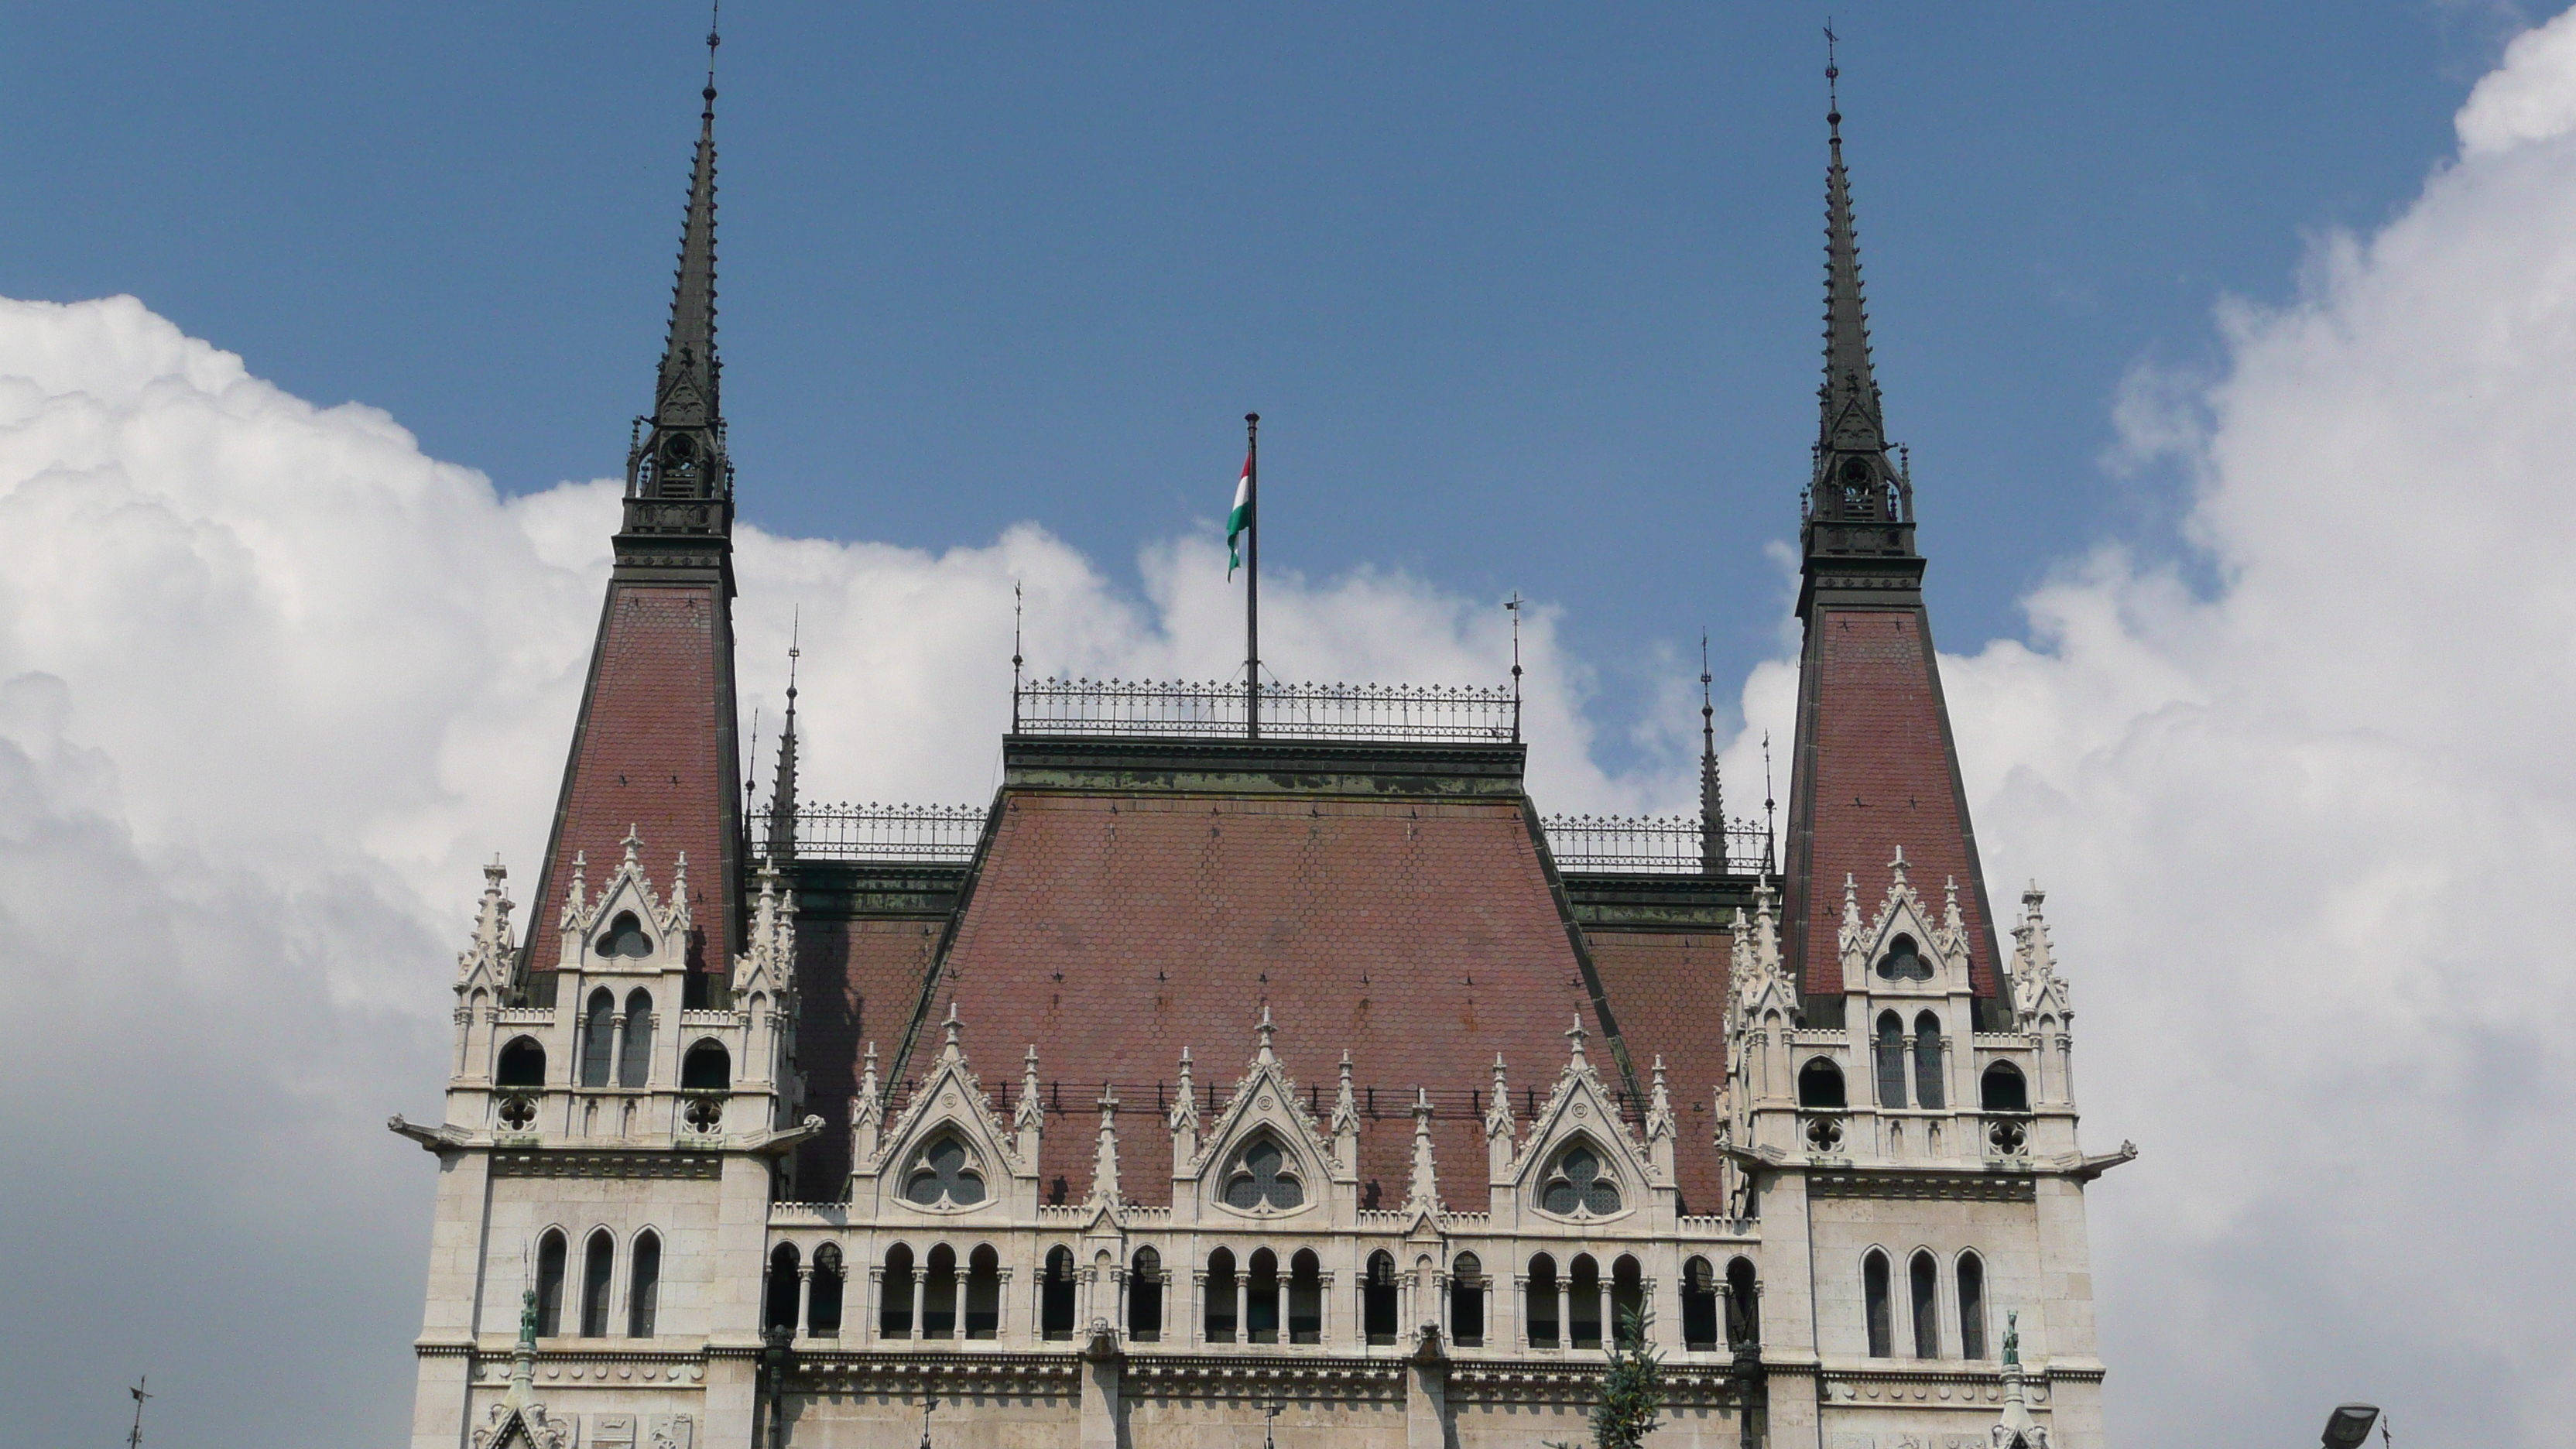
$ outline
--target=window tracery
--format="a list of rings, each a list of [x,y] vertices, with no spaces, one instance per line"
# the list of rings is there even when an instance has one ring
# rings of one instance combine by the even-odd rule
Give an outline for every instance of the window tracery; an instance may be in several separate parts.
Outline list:
[[[1288,1211],[1305,1205],[1302,1185],[1293,1163],[1279,1143],[1266,1137],[1255,1140],[1240,1153],[1225,1180],[1223,1200],[1228,1207],[1245,1212]]]
[[[984,1182],[964,1144],[953,1135],[943,1135],[924,1148],[916,1157],[904,1183],[904,1200],[916,1206],[928,1208],[956,1208],[980,1204],[987,1197]]]
[[[1623,1202],[1620,1186],[1596,1150],[1587,1143],[1579,1143],[1562,1151],[1542,1180],[1539,1197],[1542,1210],[1561,1216],[1606,1216],[1620,1212]]]

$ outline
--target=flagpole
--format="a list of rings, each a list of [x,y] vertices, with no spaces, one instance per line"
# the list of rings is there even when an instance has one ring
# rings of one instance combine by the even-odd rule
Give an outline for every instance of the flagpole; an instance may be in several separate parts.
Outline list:
[[[1247,592],[1246,720],[1248,738],[1258,738],[1260,732],[1259,715],[1259,661],[1257,620],[1258,576],[1258,555],[1261,530],[1258,519],[1257,445],[1258,414],[1246,414],[1248,446],[1246,475],[1247,523],[1250,539],[1246,552]]]

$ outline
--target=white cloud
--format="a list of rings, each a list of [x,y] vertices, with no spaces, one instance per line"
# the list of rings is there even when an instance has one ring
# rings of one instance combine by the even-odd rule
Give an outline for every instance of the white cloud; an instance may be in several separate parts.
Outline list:
[[[553,800],[607,570],[617,486],[586,482],[503,502],[479,474],[431,460],[381,411],[305,404],[125,297],[75,305],[0,303],[0,698],[0,985],[15,1022],[13,1130],[0,1150],[0,1218],[42,1251],[0,1256],[0,1300],[10,1304],[0,1390],[22,1435],[64,1443],[111,1432],[120,1377],[147,1368],[210,1444],[312,1429],[315,1443],[387,1442],[405,1418],[430,1183],[427,1164],[380,1127],[388,1110],[433,1114],[447,1030],[445,992],[485,857],[532,862]],[[1120,595],[1085,559],[1033,526],[946,554],[740,533],[743,671],[774,735],[791,615],[801,609],[806,776],[812,796],[976,802],[989,797],[1008,703],[1012,581],[1026,585],[1031,667],[1126,677],[1220,676],[1238,659],[1237,613],[1210,538],[1148,548],[1143,599]],[[1496,602],[1453,599],[1401,574],[1364,571],[1322,582],[1268,579],[1264,657],[1289,678],[1500,683],[1511,664],[1510,626]],[[1662,781],[1608,778],[1588,764],[1578,671],[1558,655],[1551,612],[1530,611],[1528,724],[1543,790],[1566,808],[1636,808]]]
[[[2119,1441],[2302,1442],[2338,1399],[2379,1399],[2413,1444],[2558,1443],[2570,1372],[2554,1346],[2576,1263],[2559,1227],[2576,1209],[2576,1172],[2559,1148],[2576,1108],[2576,1045],[2560,1025],[2576,970],[2549,912],[2576,864],[2576,590],[2565,563],[2576,374],[2576,19],[2565,17],[2516,41],[2459,115],[2463,150],[2385,230],[2321,242],[2291,306],[2223,308],[2224,368],[2196,385],[2145,377],[2122,397],[2123,462],[2162,453],[2197,481],[2189,530],[2221,581],[2208,598],[2114,549],[2066,565],[2027,602],[2033,637],[1944,662],[1991,879],[2000,895],[2039,874],[2078,990],[2080,1082],[2096,1143],[2135,1135],[2147,1155],[2094,1190],[2096,1257],[2113,1429]]]
[[[2205,382],[2144,379],[2122,398],[2120,466],[2177,457],[2196,485],[2190,528],[2220,582],[2206,596],[2114,549],[2067,563],[2030,599],[2031,635],[1944,661],[1996,892],[2041,874],[2080,1003],[2079,1077],[2096,1145],[2134,1135],[2147,1154],[2095,1190],[2096,1269],[2119,1441],[2295,1439],[2337,1398],[2381,1398],[2409,1443],[2551,1443],[2571,1373],[2552,1350],[2576,1263],[2554,1230],[2576,1207],[2565,1138],[2576,1052],[2560,1023],[2576,963],[2547,912],[2576,862],[2576,586],[2563,562],[2576,373],[2576,31],[2565,17],[2517,41],[2460,113],[2461,155],[2384,231],[2322,243],[2294,305],[2225,313],[2226,364]],[[385,1442],[404,1417],[428,1200],[428,1165],[380,1130],[383,1112],[431,1105],[446,1033],[441,997],[483,856],[531,861],[551,802],[604,576],[615,487],[581,483],[506,502],[479,475],[430,460],[381,412],[299,402],[126,298],[71,306],[0,304],[0,910],[0,983],[18,1026],[0,1211],[31,1251],[0,1258],[0,1393],[31,1440],[114,1435],[119,1378],[149,1365],[209,1442]],[[744,533],[740,630],[747,696],[774,725],[790,610],[802,608],[809,778],[821,796],[973,801],[990,790],[1006,707],[1013,579],[1027,586],[1032,667],[1129,676],[1217,676],[1237,657],[1236,615],[1208,538],[1149,547],[1135,598],[1044,531],[1024,526],[987,547],[925,552]],[[1290,677],[1498,680],[1510,655],[1504,615],[1397,574],[1272,580],[1267,654]],[[1615,778],[1589,764],[1583,677],[1537,609],[1527,635],[1536,784],[1552,809],[1632,808],[1687,799],[1687,763]],[[1730,799],[1756,809],[1761,730],[1786,735],[1795,675],[1774,661],[1742,683]]]

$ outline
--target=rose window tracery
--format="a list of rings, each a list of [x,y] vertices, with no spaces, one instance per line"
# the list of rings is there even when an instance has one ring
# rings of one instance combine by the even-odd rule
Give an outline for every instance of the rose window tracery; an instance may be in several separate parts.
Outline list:
[[[983,1179],[973,1168],[971,1159],[962,1143],[953,1137],[942,1137],[922,1152],[905,1184],[905,1197],[910,1203],[925,1207],[964,1207],[982,1202],[986,1195]]]
[[[1303,1189],[1282,1147],[1267,1139],[1255,1142],[1243,1152],[1225,1183],[1224,1200],[1227,1206],[1244,1211],[1283,1211],[1303,1206]]]
[[[1587,1145],[1577,1145],[1560,1154],[1541,1186],[1540,1203],[1545,1211],[1564,1216],[1588,1215],[1604,1216],[1618,1212],[1623,1204],[1618,1181],[1611,1175],[1597,1153]]]

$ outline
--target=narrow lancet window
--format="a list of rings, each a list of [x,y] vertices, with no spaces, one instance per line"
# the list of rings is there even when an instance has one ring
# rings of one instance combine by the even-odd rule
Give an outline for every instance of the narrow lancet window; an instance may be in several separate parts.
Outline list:
[[[1863,1279],[1868,1356],[1875,1358],[1892,1358],[1894,1321],[1891,1298],[1890,1265],[1884,1253],[1874,1250],[1865,1256],[1863,1263]]]

